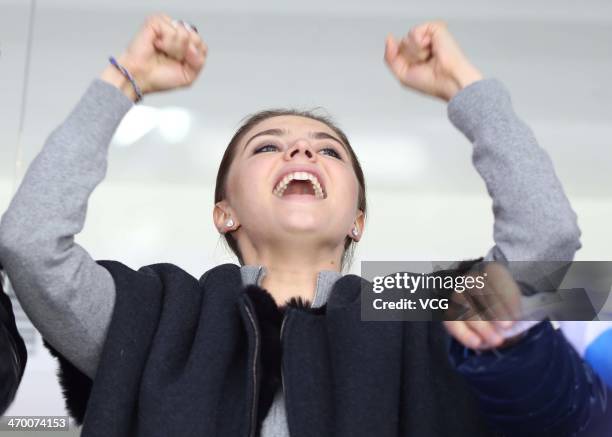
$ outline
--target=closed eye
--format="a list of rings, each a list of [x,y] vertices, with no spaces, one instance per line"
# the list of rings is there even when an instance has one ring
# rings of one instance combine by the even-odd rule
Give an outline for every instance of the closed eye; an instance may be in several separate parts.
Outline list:
[[[342,156],[337,152],[335,148],[331,147],[325,147],[320,150],[323,154],[331,156],[337,159],[342,160]],[[259,147],[254,150],[254,154],[270,151],[277,150],[278,152],[279,147],[273,144],[266,144],[260,147]]]
[[[320,150],[323,152],[332,152],[330,153],[325,153],[338,159],[342,160],[342,158],[340,154],[333,148],[329,147],[327,147]]]
[[[269,148],[273,148],[277,150],[278,150],[278,147],[276,145],[272,144],[267,144],[258,148],[254,151],[255,154],[258,153],[265,151],[269,151]]]

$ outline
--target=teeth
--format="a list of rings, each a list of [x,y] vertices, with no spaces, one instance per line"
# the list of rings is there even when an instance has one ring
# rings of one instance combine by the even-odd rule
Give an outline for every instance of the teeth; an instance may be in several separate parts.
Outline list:
[[[294,172],[285,176],[277,185],[273,190],[273,194],[279,197],[282,197],[284,192],[287,188],[289,183],[293,180],[300,180],[304,181],[306,180],[310,181],[313,186],[314,193],[316,198],[320,199],[324,199],[326,197],[324,192],[317,178],[313,174],[306,172]]]

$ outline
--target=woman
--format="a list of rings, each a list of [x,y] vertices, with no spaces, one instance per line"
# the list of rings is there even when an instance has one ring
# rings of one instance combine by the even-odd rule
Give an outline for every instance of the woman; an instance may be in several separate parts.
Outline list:
[[[359,163],[344,133],[327,120],[306,112],[269,111],[251,117],[231,140],[218,172],[213,220],[240,260],[240,267],[228,263],[209,270],[198,280],[169,262],[135,270],[115,261],[95,261],[72,238],[83,226],[88,196],[105,175],[107,147],[117,125],[140,95],[191,85],[205,64],[207,49],[194,27],[159,14],[150,18],[125,52],[95,80],[70,116],[50,137],[30,167],[0,225],[1,255],[24,309],[62,362],[69,406],[74,415],[84,419],[83,436],[247,435],[278,436],[347,435],[492,435],[491,425],[515,434],[519,417],[533,412],[534,402],[555,398],[557,403],[533,414],[528,428],[543,433],[582,429],[593,414],[595,384],[559,334],[543,322],[507,348],[507,363],[525,355],[528,365],[497,374],[504,384],[538,365],[540,384],[532,397],[518,402],[510,386],[494,399],[495,381],[484,385],[474,365],[490,359],[489,354],[474,357],[473,350],[500,347],[504,342],[503,328],[490,322],[448,322],[444,325],[455,341],[449,360],[445,328],[437,323],[361,323],[358,297],[362,281],[358,276],[340,274],[351,248],[363,236],[366,210],[365,185]],[[416,27],[400,42],[388,36],[384,58],[396,78],[405,86],[449,101],[449,118],[474,144],[474,162],[494,200],[496,246],[486,255],[489,260],[571,260],[580,245],[576,219],[545,152],[539,148],[529,129],[514,115],[505,88],[496,80],[486,80],[466,59],[442,23],[434,22]],[[551,355],[530,359],[543,349],[571,365],[562,376],[575,379],[577,395],[552,394],[555,381],[548,378]],[[558,407],[571,402],[578,406],[569,414]],[[496,370],[496,363],[487,362],[484,368]]]

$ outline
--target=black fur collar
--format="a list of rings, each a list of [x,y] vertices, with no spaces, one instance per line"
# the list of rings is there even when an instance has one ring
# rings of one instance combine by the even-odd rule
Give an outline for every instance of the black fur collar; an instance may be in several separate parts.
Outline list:
[[[290,308],[316,315],[325,314],[327,305],[319,307],[312,307],[310,301],[300,296],[291,297],[284,305],[277,305],[273,297],[267,290],[256,285],[249,285],[245,287],[244,291],[249,297],[255,306],[260,316],[266,318],[271,317],[275,319],[280,317],[281,322],[283,314]]]

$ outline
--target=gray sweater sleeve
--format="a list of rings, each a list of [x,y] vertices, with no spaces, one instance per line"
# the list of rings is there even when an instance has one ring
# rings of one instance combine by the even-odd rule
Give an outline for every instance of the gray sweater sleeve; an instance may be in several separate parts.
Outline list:
[[[0,223],[0,254],[19,300],[35,325],[53,346],[89,376],[94,375],[112,313],[115,296],[114,283],[109,273],[95,262],[72,238],[83,228],[89,195],[104,177],[108,144],[119,122],[132,104],[119,90],[96,79],[67,120],[49,138],[32,164]],[[514,115],[508,94],[498,81],[487,79],[475,83],[458,93],[449,104],[449,118],[474,144],[474,164],[484,179],[494,204],[496,245],[488,255],[513,259],[535,259],[573,256],[579,245],[576,218],[554,173],[550,159],[538,145],[529,129]]]
[[[114,282],[109,272],[95,262],[81,246],[74,242],[74,235],[82,230],[86,216],[88,197],[105,176],[107,167],[107,148],[119,122],[132,106],[132,102],[116,88],[97,78],[62,125],[52,132],[41,151],[32,162],[0,223],[0,256],[17,297],[29,318],[47,341],[89,377],[93,377],[114,306],[115,292]]]
[[[448,115],[451,121],[473,144],[472,160],[476,169],[483,179],[493,202],[495,246],[485,255],[485,260],[530,261],[572,261],[575,253],[581,246],[577,217],[571,206],[555,173],[550,157],[538,144],[531,129],[517,117],[513,109],[509,93],[497,79],[485,79],[473,83],[456,94],[448,104]]]

